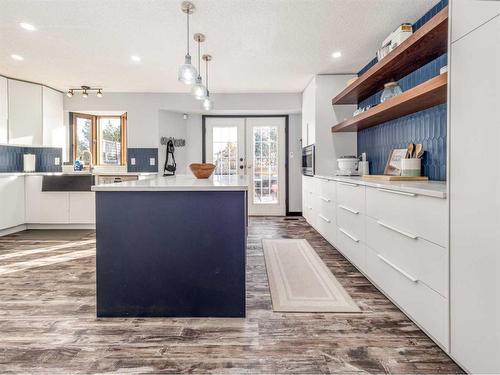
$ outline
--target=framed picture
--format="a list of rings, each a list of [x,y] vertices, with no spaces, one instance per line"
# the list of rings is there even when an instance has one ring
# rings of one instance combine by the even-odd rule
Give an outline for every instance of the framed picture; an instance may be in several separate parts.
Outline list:
[[[391,150],[384,172],[385,175],[400,176],[401,174],[401,159],[405,158],[407,153],[407,149],[406,148],[404,149],[395,149]]]

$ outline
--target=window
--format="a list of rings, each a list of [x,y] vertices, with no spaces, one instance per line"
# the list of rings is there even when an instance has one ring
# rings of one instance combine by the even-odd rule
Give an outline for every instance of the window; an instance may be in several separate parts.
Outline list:
[[[237,145],[237,127],[213,127],[213,161],[216,166],[215,175],[235,175],[238,173],[237,166],[237,158],[238,154]]]
[[[72,130],[72,154],[73,160],[81,159],[88,164],[92,155],[92,161],[94,165],[126,165],[126,147],[125,142],[126,118],[126,114],[119,116],[98,116],[83,114],[73,113]]]

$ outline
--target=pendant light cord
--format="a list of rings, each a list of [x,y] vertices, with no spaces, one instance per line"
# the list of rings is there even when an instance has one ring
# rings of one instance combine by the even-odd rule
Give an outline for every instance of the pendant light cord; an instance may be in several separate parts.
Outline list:
[[[200,38],[198,38],[198,76],[201,80],[200,65],[201,55],[200,50],[201,52],[200,45]]]
[[[189,18],[190,10],[189,7],[186,13],[187,15],[187,56],[189,56],[189,31],[190,33],[189,26]]]
[[[208,77],[209,73],[208,72],[208,58],[206,61],[206,86],[207,92],[208,94],[209,82]]]

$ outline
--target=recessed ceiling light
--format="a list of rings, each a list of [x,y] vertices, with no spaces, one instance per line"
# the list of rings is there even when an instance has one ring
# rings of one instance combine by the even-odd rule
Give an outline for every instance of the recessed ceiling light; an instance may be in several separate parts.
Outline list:
[[[332,55],[333,58],[340,58],[342,55],[343,54],[339,51],[335,51],[337,52],[333,52]]]
[[[21,22],[23,23],[18,24],[24,29],[30,31],[35,31],[36,29],[37,28],[33,25],[28,23]]]
[[[11,57],[12,59],[20,61],[25,59],[21,56],[16,54],[12,54]]]
[[[136,62],[140,62],[141,60],[141,58],[140,57],[136,55],[133,55],[130,57],[132,61]]]

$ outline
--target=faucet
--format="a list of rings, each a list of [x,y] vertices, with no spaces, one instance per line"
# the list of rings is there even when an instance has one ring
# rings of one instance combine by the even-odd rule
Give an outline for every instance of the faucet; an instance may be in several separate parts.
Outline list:
[[[85,155],[87,152],[89,155],[89,161],[90,159],[89,166],[89,171],[91,174],[94,168],[93,165],[93,158],[92,153],[88,150],[84,150],[83,152],[82,150],[82,155]]]

